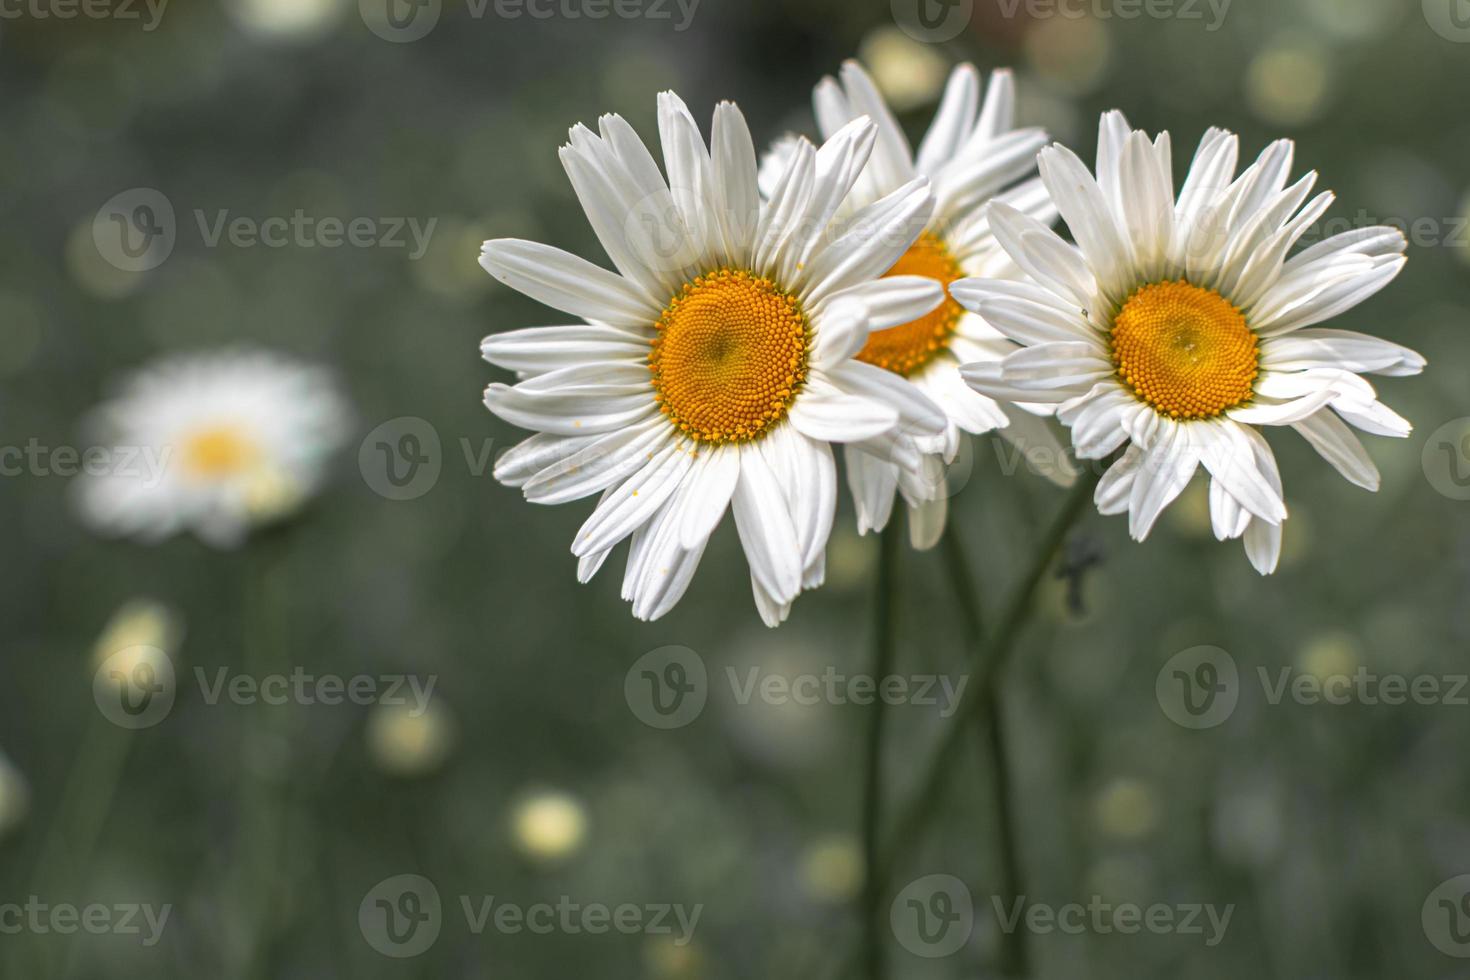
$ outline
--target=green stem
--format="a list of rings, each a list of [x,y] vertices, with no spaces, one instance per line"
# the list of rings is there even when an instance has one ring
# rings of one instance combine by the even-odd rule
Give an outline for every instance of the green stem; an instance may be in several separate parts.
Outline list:
[[[881,867],[882,769],[882,748],[886,719],[883,698],[875,698],[868,710],[865,753],[866,763],[862,817],[862,832],[866,870],[863,889],[861,930],[864,944],[864,975],[870,980],[881,980],[885,973],[883,936],[887,933],[882,899],[887,885]],[[879,684],[891,672],[894,653],[893,611],[895,567],[898,557],[898,521],[895,514],[882,533],[874,600],[873,675]]]
[[[76,766],[71,771],[58,807],[58,816],[48,829],[32,874],[29,894],[65,896],[82,884],[81,878],[91,866],[93,855],[113,803],[136,733],[118,728],[96,711],[89,719]],[[43,937],[37,937],[30,948],[34,956],[33,973],[28,970],[16,975],[53,976],[55,961]],[[26,945],[21,943],[14,946],[18,952]]]
[[[245,775],[239,816],[241,825],[236,876],[247,921],[246,942],[236,974],[243,980],[254,980],[268,976],[280,908],[276,890],[282,859],[288,773],[277,768],[287,757],[280,751],[289,741],[291,704],[269,705],[261,703],[249,707],[242,744]],[[245,669],[261,683],[268,675],[288,673],[279,576],[284,560],[283,541],[271,540],[258,543],[247,573],[243,622]]]
[[[1012,803],[1012,781],[1004,730],[999,681],[991,686],[983,708],[984,722],[981,727],[981,748],[993,774],[1001,877],[1000,895],[1010,904],[1024,893],[1019,858],[1019,834],[1015,824]],[[942,541],[948,575],[963,625],[967,645],[976,661],[983,655],[984,639],[978,589],[956,523],[952,519],[945,530]],[[1018,929],[1003,933],[999,967],[1002,976],[1023,977],[1029,972],[1024,933]]]
[[[992,701],[1000,673],[1029,617],[1036,591],[1071,528],[1083,511],[1097,481],[1096,473],[1088,472],[1081,475],[1039,545],[1026,572],[1012,593],[990,643],[991,656],[983,656],[983,644],[972,652],[973,679],[962,696],[945,734],[918,783],[919,788],[909,805],[902,809],[885,851],[889,864],[882,870],[885,878],[921,832],[924,824],[940,802],[963,743],[963,737],[976,714]]]

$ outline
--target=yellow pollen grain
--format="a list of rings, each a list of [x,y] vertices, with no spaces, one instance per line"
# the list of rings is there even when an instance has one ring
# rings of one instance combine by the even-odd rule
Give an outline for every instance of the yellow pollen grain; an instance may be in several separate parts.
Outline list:
[[[807,375],[809,336],[808,322],[797,300],[766,279],[745,271],[722,268],[687,282],[660,315],[648,360],[660,409],[679,430],[701,443],[719,444],[757,439],[786,415]]]
[[[963,272],[943,241],[935,235],[925,232],[884,276],[915,275],[937,280],[947,289],[945,299],[935,310],[913,321],[872,333],[857,359],[906,376],[926,365],[941,351],[946,349],[964,311],[947,293],[948,285],[963,276]]]
[[[187,438],[183,447],[183,462],[187,473],[202,478],[219,478],[241,473],[253,465],[258,455],[258,448],[236,428],[223,425],[200,430]]]
[[[1111,333],[1112,359],[1118,374],[1138,398],[1165,416],[1178,419],[1209,419],[1250,399],[1259,368],[1259,343],[1241,311],[1217,292],[1181,280],[1152,283],[1135,291],[1116,316]]]

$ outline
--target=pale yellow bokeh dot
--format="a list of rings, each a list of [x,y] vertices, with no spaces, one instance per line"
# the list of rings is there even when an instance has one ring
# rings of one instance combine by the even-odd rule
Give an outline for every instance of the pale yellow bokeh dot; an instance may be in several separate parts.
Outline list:
[[[130,294],[141,286],[148,273],[125,271],[107,261],[98,250],[93,237],[91,218],[73,227],[67,239],[65,249],[65,263],[70,278],[87,293],[102,299],[117,299]]]
[[[898,113],[924,105],[938,98],[949,72],[949,65],[934,46],[918,42],[892,25],[869,32],[859,48],[859,59],[866,67],[890,106]]]
[[[135,660],[133,664],[113,664],[119,669],[170,657],[176,651],[183,634],[183,621],[177,612],[159,601],[148,598],[135,598],[123,604],[107,622],[93,649],[93,667],[99,667],[113,655],[125,651]]]
[[[559,791],[542,791],[528,796],[515,806],[512,814],[511,827],[514,842],[521,853],[538,860],[562,860],[574,854],[582,847],[586,837],[588,825],[587,813],[582,803],[570,794]]]
[[[865,536],[859,535],[852,526],[846,524],[834,529],[829,540],[827,558],[827,582],[829,587],[839,591],[848,591],[859,587],[870,581],[871,575],[877,563],[877,543],[872,534]],[[897,512],[902,506],[902,501],[897,501],[892,519],[900,520],[904,517]]]
[[[1256,55],[1246,71],[1245,90],[1246,100],[1252,111],[1263,120],[1278,126],[1298,126],[1316,119],[1326,109],[1331,79],[1328,53],[1318,44],[1303,40],[1281,40],[1273,43]]]
[[[323,36],[339,21],[349,0],[230,0],[226,7],[232,17],[246,32],[268,39],[306,41]]]
[[[1137,778],[1121,777],[1110,781],[1098,794],[1094,801],[1094,813],[1100,830],[1107,836],[1129,840],[1146,837],[1156,829],[1160,815],[1158,797],[1149,784]]]
[[[704,958],[699,948],[692,941],[681,945],[668,937],[649,937],[644,949],[644,955],[649,976],[655,980],[692,980],[705,974]]]
[[[1352,635],[1344,632],[1334,631],[1313,636],[1297,654],[1297,667],[1304,673],[1323,681],[1332,677],[1353,675],[1361,663],[1357,642]]]
[[[846,902],[856,896],[862,884],[864,873],[863,857],[857,840],[848,834],[834,834],[819,839],[806,848],[801,858],[800,869],[801,881],[807,892],[819,900],[834,903]]]
[[[436,700],[430,700],[422,707],[409,698],[407,703],[395,705],[377,703],[369,717],[366,733],[369,755],[377,766],[388,774],[398,776],[417,776],[429,774],[438,769],[451,752],[456,740],[456,725],[448,709]]]
[[[1192,480],[1173,505],[1165,511],[1171,525],[1182,534],[1198,538],[1213,537],[1213,530],[1209,497],[1209,479],[1196,478]]]
[[[1053,17],[1038,21],[1025,37],[1024,46],[1026,58],[1037,75],[1055,89],[1067,95],[1083,95],[1096,90],[1106,78],[1111,62],[1111,44],[1105,27],[1096,19]]]
[[[1470,233],[1462,229],[1470,229],[1470,191],[1467,191],[1461,202],[1460,209],[1460,233],[1446,236],[1447,242],[1450,246],[1453,255],[1463,263],[1470,264]]]
[[[465,301],[490,288],[494,281],[475,260],[480,251],[485,236],[471,223],[461,218],[447,217],[439,220],[430,232],[425,218],[419,221],[419,234],[429,236],[423,255],[416,257],[419,246],[407,229],[402,233],[408,244],[409,266],[415,280],[420,287],[444,299]]]

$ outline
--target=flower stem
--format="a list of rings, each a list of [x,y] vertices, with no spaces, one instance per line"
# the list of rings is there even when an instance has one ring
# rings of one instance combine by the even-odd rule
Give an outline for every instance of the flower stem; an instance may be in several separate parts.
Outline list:
[[[993,782],[1001,876],[999,893],[1009,906],[1025,893],[1021,875],[1018,831],[1014,821],[1011,801],[1012,781],[1006,742],[999,679],[989,687],[983,708],[984,720],[980,730],[982,753],[989,763]],[[983,655],[984,638],[978,593],[974,576],[955,522],[951,520],[945,530],[942,541],[948,576],[963,624],[966,643],[976,661]],[[1001,976],[1024,977],[1029,973],[1024,933],[1018,929],[1003,933],[999,967]]]
[[[882,906],[886,880],[881,868],[882,750],[886,718],[883,698],[875,698],[867,710],[866,763],[863,793],[862,832],[866,870],[862,895],[862,918],[860,927],[864,948],[864,975],[870,980],[880,980],[885,974],[884,943],[886,924]],[[898,558],[898,519],[891,519],[882,533],[873,607],[873,675],[878,681],[891,672],[894,650],[893,615],[895,568]]]
[[[884,853],[889,864],[879,871],[885,878],[922,830],[924,824],[940,802],[965,734],[976,713],[991,704],[1001,671],[1028,619],[1037,588],[1071,528],[1083,511],[1097,481],[1097,475],[1089,471],[1082,474],[1040,542],[1024,575],[1013,591],[989,644],[990,656],[984,656],[984,643],[972,651],[973,678],[963,694],[937,750],[919,780],[918,789],[908,806],[902,809]]]

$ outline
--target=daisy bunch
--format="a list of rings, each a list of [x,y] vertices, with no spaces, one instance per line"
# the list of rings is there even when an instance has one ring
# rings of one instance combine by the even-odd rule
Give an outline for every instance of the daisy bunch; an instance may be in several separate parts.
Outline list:
[[[1008,70],[994,71],[986,85],[972,64],[953,68],[930,126],[915,151],[869,74],[855,61],[847,61],[837,77],[825,77],[813,90],[813,105],[818,127],[827,138],[861,115],[873,120],[878,130],[872,158],[857,182],[847,206],[858,209],[921,176],[930,182],[936,205],[920,236],[885,274],[892,276],[919,275],[947,286],[965,277],[1019,278],[1020,271],[992,235],[983,206],[998,200],[1046,224],[1057,214],[1036,173],[1035,156],[1048,140],[1040,128],[1015,128],[1015,80]],[[979,434],[997,430],[1056,482],[1068,486],[1075,476],[1046,417],[1047,407],[995,400],[967,386],[959,374],[960,363],[998,360],[1018,349],[1016,344],[946,294],[944,301],[920,318],[872,332],[856,359],[905,378],[944,410],[945,436],[935,445],[916,437],[880,446],[857,441],[844,447],[847,480],[856,506],[859,532],[884,529],[898,495],[910,508],[910,541],[916,549],[932,547],[944,529],[948,507],[947,472],[958,452],[962,433]],[[793,143],[789,136],[769,150],[762,168],[769,187]]]
[[[783,622],[797,593],[821,585],[836,499],[836,472],[831,443],[860,443],[897,455],[901,441],[942,439],[946,419],[933,403],[900,376],[855,358],[872,332],[924,317],[945,300],[941,284],[918,275],[884,276],[918,238],[931,216],[934,201],[927,179],[915,175],[836,222],[881,135],[869,118],[853,118],[820,145],[796,140],[766,199],[758,189],[757,157],[745,118],[732,102],[717,106],[707,144],[684,102],[668,91],[657,99],[663,167],[621,116],[603,115],[596,130],[575,125],[559,157],[613,271],[546,244],[506,239],[485,242],[480,264],[499,281],[571,317],[574,323],[493,333],[481,345],[485,359],[517,374],[517,382],[490,384],[484,402],[501,419],[536,433],[499,459],[494,475],[535,503],[556,504],[601,495],[573,542],[580,581],[590,580],[621,540],[632,537],[621,591],[638,619],[657,619],[683,596],[717,525],[729,509],[747,559],[756,606],[768,626]]]
[[[960,370],[971,387],[993,398],[1048,406],[1068,429],[1079,458],[1103,459],[1122,449],[1095,489],[1095,503],[1102,514],[1128,514],[1130,535],[1140,541],[1202,466],[1208,475],[1210,515],[1217,539],[1242,539],[1251,564],[1264,575],[1276,568],[1287,511],[1277,461],[1260,429],[1289,425],[1350,482],[1376,491],[1380,475],[1353,430],[1394,437],[1408,436],[1410,423],[1382,403],[1364,375],[1411,376],[1424,368],[1424,358],[1402,345],[1361,333],[1319,326],[1366,300],[1388,284],[1404,266],[1405,236],[1389,226],[1354,229],[1298,250],[1297,245],[1334,200],[1330,191],[1312,195],[1316,173],[1291,181],[1294,147],[1290,139],[1273,142],[1238,175],[1239,140],[1224,129],[1207,130],[1176,196],[1168,133],[1151,138],[1113,111],[1101,118],[1095,174],[1065,146],[1052,145],[1039,153],[1040,177],[1076,242],[1070,244],[1034,216],[1002,201],[989,205],[989,227],[1028,281],[975,277],[951,284],[950,295],[1021,347],[1004,358],[968,363]]]

